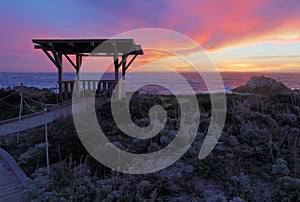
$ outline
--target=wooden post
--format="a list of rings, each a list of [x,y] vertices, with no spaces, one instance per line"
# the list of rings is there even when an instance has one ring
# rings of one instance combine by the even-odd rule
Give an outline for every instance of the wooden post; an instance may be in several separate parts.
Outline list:
[[[63,89],[62,78],[63,72],[61,67],[59,67],[58,70],[58,81],[59,95],[59,99],[61,103],[63,99],[63,93],[62,95]]]
[[[122,80],[125,80],[126,66],[126,58],[123,54],[122,59],[123,63],[122,64]]]
[[[82,61],[82,56],[81,56],[77,54],[76,55],[76,87],[78,91],[80,88],[80,69]]]
[[[119,72],[118,70],[119,70],[117,66],[118,66],[118,59],[114,59],[115,61],[114,60],[115,72],[115,80],[118,81],[119,79],[119,74],[118,76]]]
[[[117,48],[116,47],[116,43],[113,43],[113,51],[114,49],[113,58],[114,62],[115,74],[115,80],[118,81],[119,79],[119,74],[118,76],[119,71],[119,67],[118,56]]]
[[[72,100],[72,96],[74,87],[74,82],[71,82],[70,85],[70,97]]]
[[[96,88],[97,85],[95,80],[91,82],[93,82],[92,90],[95,91],[97,90],[97,86]]]
[[[19,114],[18,123],[20,126],[22,112],[23,108],[23,93],[21,90],[20,99],[20,105]],[[18,131],[17,138],[17,143],[19,143],[19,133]]]
[[[49,157],[49,153],[48,144],[49,146],[48,142],[48,138],[47,125],[47,118],[45,118],[45,125],[44,123],[45,131],[45,142],[46,146],[45,144],[46,148],[46,157],[47,173],[49,177],[50,171]],[[46,108],[46,114],[48,110]]]
[[[69,85],[68,87],[69,83],[65,81],[64,84],[64,100],[70,99],[69,98]]]
[[[91,90],[91,83],[89,79],[87,82],[87,90]]]
[[[82,82],[82,86],[83,90],[86,90],[86,80],[83,80]]]
[[[99,80],[97,83],[96,89],[96,93],[99,94],[100,94],[101,90],[101,82]]]
[[[55,88],[56,94],[56,104],[60,103],[59,102],[59,94],[58,96],[59,92],[57,91],[58,89],[58,85],[56,83],[56,90]]]
[[[62,58],[62,54],[58,53],[57,54],[57,58],[58,62],[57,60],[58,76],[59,92],[59,98],[62,103],[63,100],[63,83],[62,85],[63,77],[63,71]],[[53,54],[56,54],[54,51]]]

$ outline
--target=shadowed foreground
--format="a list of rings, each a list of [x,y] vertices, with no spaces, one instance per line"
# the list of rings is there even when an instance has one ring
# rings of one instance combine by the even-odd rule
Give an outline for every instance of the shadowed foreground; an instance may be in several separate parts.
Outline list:
[[[15,201],[17,202],[24,201],[25,197],[23,192],[22,187],[26,182],[26,177],[25,175],[14,161],[9,155],[9,154],[4,151],[0,148],[0,201],[7,201],[11,202]]]

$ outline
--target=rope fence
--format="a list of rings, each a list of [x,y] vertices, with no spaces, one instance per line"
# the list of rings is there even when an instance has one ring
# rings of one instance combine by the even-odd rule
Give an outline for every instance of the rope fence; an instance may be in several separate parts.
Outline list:
[[[31,112],[36,113],[38,113],[36,111],[31,108],[24,98],[22,98],[22,100],[29,109]]]
[[[105,92],[97,93],[90,92],[89,90],[82,90],[78,93],[76,95],[72,96],[72,98],[64,102],[56,104],[48,103],[46,103],[32,99],[29,95],[27,95],[20,89],[19,89],[14,92],[4,97],[0,98],[0,101],[10,97],[16,94],[18,94],[20,97],[20,106],[19,119],[22,115],[22,112],[24,109],[24,106],[29,109],[33,114],[43,112],[34,110],[38,107],[42,107],[44,111],[46,107],[47,110],[50,110],[56,107],[65,105],[71,103],[74,99],[75,98],[80,96],[84,97],[97,96],[101,96],[101,97],[105,96],[109,97],[110,95],[110,93],[106,91]]]
[[[13,95],[17,93],[17,91],[16,91],[12,93],[11,94],[6,96],[2,98],[0,98],[0,100],[3,100],[7,98],[12,96]]]

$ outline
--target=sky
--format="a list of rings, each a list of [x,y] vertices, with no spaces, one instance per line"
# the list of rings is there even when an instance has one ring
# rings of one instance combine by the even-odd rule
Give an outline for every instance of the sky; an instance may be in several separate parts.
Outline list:
[[[0,36],[0,72],[55,72],[56,68],[42,52],[33,48],[32,38],[108,38],[123,32],[144,28],[160,28],[172,30],[188,36],[199,44],[209,55],[215,63],[219,71],[226,71],[251,72],[255,71],[266,72],[300,72],[300,0],[255,0],[247,1],[229,0],[225,1],[213,0],[191,0],[187,1],[159,0],[104,1],[90,0],[83,1],[75,0],[62,0],[43,1],[35,0],[19,1],[11,0],[9,1],[1,1],[0,14],[1,31]],[[73,71],[72,67],[66,65],[65,71]],[[159,43],[164,44],[162,39]]]

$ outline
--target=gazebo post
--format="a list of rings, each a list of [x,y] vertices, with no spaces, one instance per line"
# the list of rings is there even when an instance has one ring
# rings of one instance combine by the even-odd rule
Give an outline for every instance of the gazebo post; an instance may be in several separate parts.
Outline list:
[[[76,68],[75,66],[76,72],[76,88],[79,89],[80,87],[80,69],[82,62],[82,56],[81,56],[77,54],[76,55]]]
[[[63,78],[63,68],[62,59],[62,55],[61,53],[57,53],[57,59],[58,59],[57,64],[58,72],[58,76],[59,92],[59,98],[62,103],[63,100],[63,82],[62,84]],[[54,56],[56,53],[54,52],[53,53]]]
[[[122,55],[122,59],[121,63],[119,67],[122,65],[122,79],[120,80],[119,81],[118,98],[118,99],[122,98],[126,96],[126,81],[125,77],[126,71],[126,63],[127,55]]]
[[[122,59],[123,63],[122,64],[122,80],[125,80],[126,68],[126,58],[123,54]]]
[[[116,43],[113,43],[113,52],[114,50],[113,57],[114,63],[115,77],[115,81],[118,81],[119,79],[119,74],[118,76],[119,72],[119,65],[118,56],[118,52],[116,47]]]
[[[114,62],[115,74],[115,81],[118,81],[119,79],[119,73],[118,62],[118,58],[117,58],[113,60],[115,61]]]

